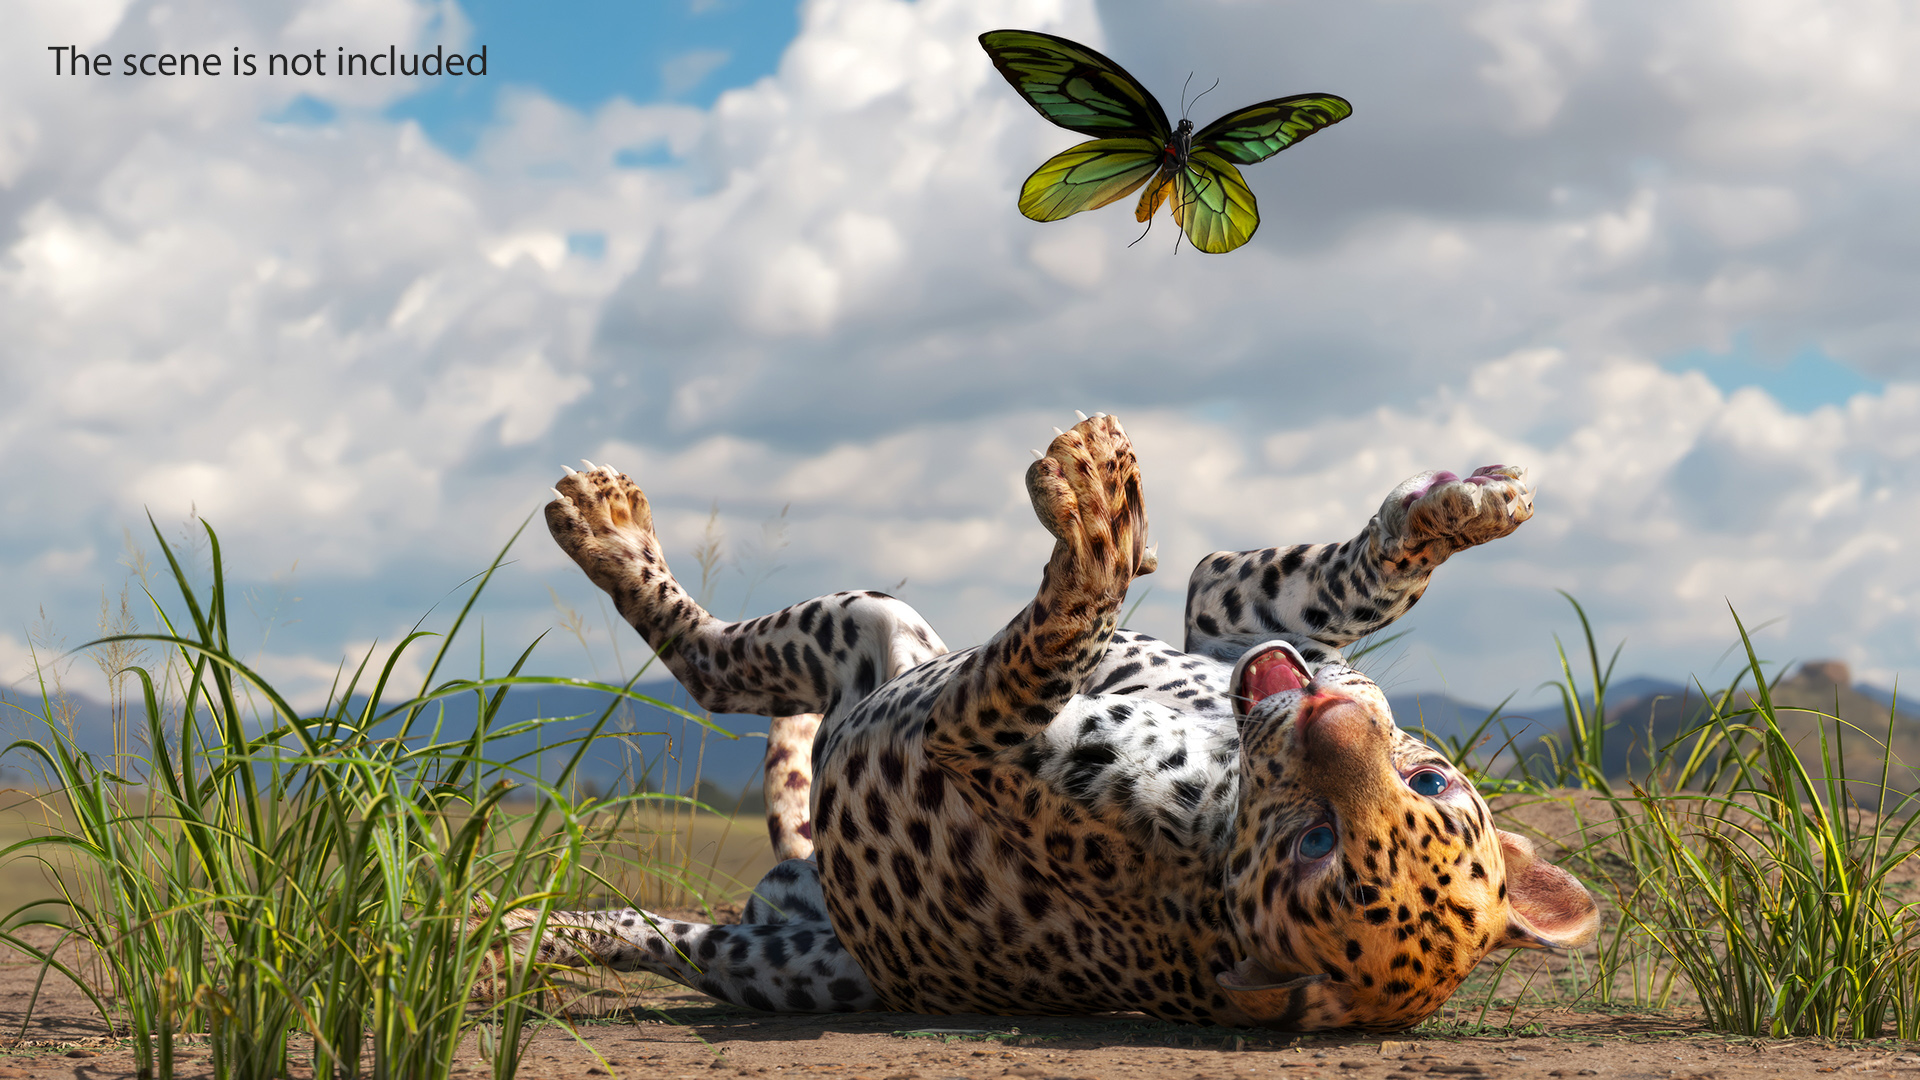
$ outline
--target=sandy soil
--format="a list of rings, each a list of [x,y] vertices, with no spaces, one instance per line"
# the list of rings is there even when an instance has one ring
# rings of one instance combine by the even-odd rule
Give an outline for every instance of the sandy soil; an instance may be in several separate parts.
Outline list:
[[[1920,1047],[1888,1041],[1845,1045],[1808,1040],[1762,1041],[1711,1035],[1683,1016],[1670,1014],[1535,1012],[1519,1018],[1527,1035],[1290,1036],[1182,1027],[1130,1016],[1051,1020],[871,1013],[840,1017],[769,1016],[677,996],[616,1016],[544,1028],[531,1035],[519,1075],[531,1078],[639,1077],[694,1078],[809,1076],[877,1080],[1122,1077],[1239,1080],[1261,1077],[1338,1077],[1356,1080],[1400,1080],[1403,1074],[1436,1073],[1440,1080],[1594,1077],[1610,1080],[1780,1080],[1826,1074],[1911,1078],[1920,1073]],[[0,1053],[0,1078],[115,1078],[136,1076],[131,1049],[76,1032],[50,1039],[44,1030]],[[211,1076],[206,1051],[190,1047],[180,1054],[179,1077]],[[470,1045],[463,1047],[460,1075],[485,1076],[490,1067]]]
[[[519,1076],[530,1078],[699,1078],[804,1076],[875,1080],[945,1080],[949,1078],[1176,1078],[1180,1080],[1252,1080],[1264,1077],[1412,1080],[1403,1074],[1435,1074],[1438,1080],[1574,1078],[1609,1080],[1810,1080],[1826,1074],[1920,1080],[1920,1044],[1758,1040],[1709,1034],[1687,1007],[1651,1012],[1594,1009],[1591,1004],[1529,1001],[1521,985],[1552,985],[1563,964],[1515,964],[1488,1010],[1484,993],[1469,1004],[1464,991],[1439,1017],[1413,1032],[1391,1037],[1339,1035],[1305,1036],[1173,1025],[1133,1015],[1056,1019],[874,1013],[828,1016],[770,1016],[715,1003],[682,990],[632,984],[581,1004],[570,1023],[545,1024],[530,1035]],[[16,957],[0,960],[0,1080],[17,1077],[99,1080],[136,1076],[131,1048],[109,1038],[88,999],[57,975],[48,977],[29,1021],[25,1009],[35,992],[36,966]],[[1511,810],[1523,827],[1547,841],[1577,835],[1585,805],[1534,802]],[[204,1048],[188,1046],[180,1056],[179,1077],[211,1076],[211,1062]],[[461,1075],[484,1077],[492,1071],[470,1040],[461,1050]]]

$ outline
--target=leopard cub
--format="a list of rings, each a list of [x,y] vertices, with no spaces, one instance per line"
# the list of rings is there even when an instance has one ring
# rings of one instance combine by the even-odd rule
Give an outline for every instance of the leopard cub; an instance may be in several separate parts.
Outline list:
[[[536,950],[550,962],[656,972],[734,1004],[779,1011],[887,1009],[927,1013],[1086,1014],[1135,1009],[1169,1020],[1293,1029],[1401,1029],[1431,1015],[1489,951],[1506,947],[1569,949],[1593,938],[1599,917],[1585,888],[1493,822],[1485,802],[1451,762],[1397,728],[1380,687],[1346,664],[1339,650],[1411,609],[1448,556],[1512,532],[1532,514],[1531,493],[1515,467],[1421,474],[1398,486],[1352,540],[1208,555],[1191,575],[1182,647],[1116,627],[1131,580],[1154,569],[1138,465],[1120,422],[1100,414],[1056,437],[1025,478],[1037,516],[1056,542],[1034,599],[985,644],[953,653],[910,606],[880,592],[839,592],[741,623],[716,620],[688,595],[667,568],[642,490],[610,466],[566,473],[545,513],[554,539],[612,600],[704,709],[771,716],[767,778],[770,836],[783,861],[765,878],[739,925],[676,922],[636,910],[556,913]]]

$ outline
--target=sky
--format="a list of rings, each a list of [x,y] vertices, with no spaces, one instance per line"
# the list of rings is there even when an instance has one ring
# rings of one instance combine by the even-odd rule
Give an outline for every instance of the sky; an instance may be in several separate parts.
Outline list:
[[[1537,487],[1535,518],[1511,537],[1454,558],[1371,671],[1393,691],[1442,690],[1480,702],[1534,695],[1579,627],[1561,592],[1577,597],[1625,672],[1725,681],[1736,610],[1772,661],[1836,657],[1882,687],[1920,669],[1920,356],[1920,65],[1920,5],[1810,0],[1356,0],[1346,4],[1049,0],[684,0],[544,6],[473,0],[0,0],[9,33],[0,99],[0,684],[31,686],[34,654],[90,640],[136,564],[204,519],[221,537],[242,655],[298,699],[323,695],[342,658],[385,649],[457,592],[532,517],[481,604],[490,664],[548,631],[532,667],[563,676],[631,673],[646,652],[546,536],[537,514],[563,464],[612,462],[647,488],[673,566],[697,584],[696,547],[711,527],[721,543],[707,586],[715,612],[735,618],[845,587],[896,590],[957,646],[982,641],[1030,599],[1049,548],[1020,483],[1030,452],[1079,409],[1119,414],[1138,446],[1162,571],[1134,586],[1134,627],[1177,640],[1187,570],[1206,552],[1351,537],[1398,481],[1421,470],[1521,463]],[[974,41],[1001,26],[1057,32],[1107,51],[1177,111],[1184,83],[1219,85],[1192,109],[1196,121],[1269,96],[1331,91],[1353,102],[1353,118],[1246,172],[1263,220],[1249,245],[1221,257],[1178,246],[1166,217],[1145,237],[1122,207],[1036,224],[1014,207],[1026,173],[1079,137],[1049,125],[1013,94]],[[484,76],[269,75],[267,56],[382,52],[487,54]],[[228,60],[219,75],[122,75],[119,57],[190,52]],[[56,45],[111,59],[110,75],[55,73]],[[235,51],[260,58],[258,75],[233,73]]]

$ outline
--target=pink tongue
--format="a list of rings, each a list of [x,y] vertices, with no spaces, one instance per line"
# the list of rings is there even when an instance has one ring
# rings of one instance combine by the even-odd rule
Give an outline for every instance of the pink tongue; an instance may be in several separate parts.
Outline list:
[[[1285,649],[1275,648],[1248,663],[1242,671],[1238,693],[1251,706],[1271,695],[1305,686],[1308,679]]]

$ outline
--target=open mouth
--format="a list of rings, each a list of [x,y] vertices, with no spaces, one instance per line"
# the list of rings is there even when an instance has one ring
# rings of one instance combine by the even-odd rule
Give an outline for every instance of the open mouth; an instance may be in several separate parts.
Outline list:
[[[1306,687],[1311,677],[1305,660],[1293,645],[1279,640],[1260,645],[1243,656],[1237,665],[1232,678],[1233,693],[1236,704],[1243,715],[1251,711],[1259,702],[1272,695]]]

